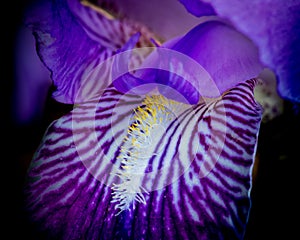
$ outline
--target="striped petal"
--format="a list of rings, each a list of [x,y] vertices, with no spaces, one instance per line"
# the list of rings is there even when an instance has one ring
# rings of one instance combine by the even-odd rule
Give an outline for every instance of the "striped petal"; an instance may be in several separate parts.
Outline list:
[[[209,99],[193,106],[173,101],[155,93],[150,93],[146,96],[123,94],[111,87],[107,88],[98,101],[91,101],[77,106],[73,111],[52,123],[49,127],[31,165],[25,190],[30,219],[34,222],[38,230],[55,239],[242,239],[247,221],[250,205],[251,175],[261,117],[261,109],[254,99],[253,92],[256,80],[252,79],[238,85],[217,99]]]
[[[147,36],[153,36],[148,30],[143,27],[133,23],[112,19],[110,15],[100,9],[88,4],[83,5],[80,1],[67,1],[45,0],[32,7],[30,11],[28,9],[26,23],[31,29],[36,38],[38,54],[45,65],[51,72],[51,76],[55,89],[53,96],[56,100],[65,103],[73,103],[79,101],[85,100],[87,94],[93,95],[96,91],[100,93],[108,86],[108,66],[102,66],[102,74],[96,76],[93,72],[94,68],[109,58],[128,40],[130,36],[138,31],[143,32],[139,42],[140,46],[147,45],[151,45]],[[86,86],[83,97],[77,96],[83,93],[77,93],[82,86]]]

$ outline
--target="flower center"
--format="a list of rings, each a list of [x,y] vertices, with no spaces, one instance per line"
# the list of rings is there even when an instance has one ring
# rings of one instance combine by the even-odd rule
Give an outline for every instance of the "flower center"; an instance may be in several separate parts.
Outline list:
[[[148,194],[147,190],[142,185],[143,177],[147,169],[149,161],[152,156],[157,155],[163,150],[166,143],[166,139],[164,136],[170,123],[176,119],[174,112],[178,112],[178,110],[182,104],[165,98],[161,95],[155,95],[151,96],[147,96],[142,103],[142,105],[137,107],[134,111],[131,121],[127,130],[127,134],[123,140],[123,141],[118,158],[121,163],[120,169],[118,170],[116,174],[121,180],[121,182],[117,184],[113,184],[113,198],[112,202],[118,202],[116,207],[120,210],[117,215],[130,207],[133,202],[133,207],[135,202],[135,201],[146,204],[144,193]]]

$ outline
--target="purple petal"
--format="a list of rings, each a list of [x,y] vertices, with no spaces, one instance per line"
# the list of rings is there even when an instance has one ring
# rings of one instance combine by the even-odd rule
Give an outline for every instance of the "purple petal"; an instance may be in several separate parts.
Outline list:
[[[152,47],[148,50],[153,52],[147,57],[143,63],[134,70],[134,74],[129,72],[129,61],[134,53],[141,51],[139,48],[136,52],[133,49],[139,38],[140,34],[135,34],[113,58],[114,62],[112,66],[112,78],[114,87],[119,91],[123,93],[139,94],[139,95],[147,93],[155,88],[159,89],[160,93],[174,100],[192,104],[198,103],[199,99],[199,94],[197,90],[191,82],[197,81],[200,77],[197,79],[195,76],[191,81],[191,77],[185,73],[182,69],[188,67],[193,70],[192,74],[197,77],[199,76],[197,68],[201,67],[186,56],[170,49],[158,47],[157,52]],[[217,92],[216,96],[220,96],[219,92]],[[210,78],[207,74],[206,78]],[[205,77],[205,70],[203,75]],[[204,81],[206,79],[200,79]]]
[[[238,30],[247,36],[258,46],[261,60],[264,64],[275,72],[278,82],[278,91],[281,97],[293,101],[300,102],[300,72],[299,67],[300,43],[300,5],[299,1],[291,0],[283,1],[279,0],[271,1],[267,1],[257,0],[249,2],[234,0],[228,1],[216,0],[212,0],[211,3],[218,15],[231,21]]]
[[[141,36],[138,42],[139,47],[152,45],[149,39],[157,37],[142,23],[136,22],[131,20],[122,18],[118,19],[108,13],[104,9],[99,8],[95,5],[91,4],[87,1],[77,1],[67,0],[70,10],[75,17],[78,22],[90,38],[105,47],[109,49],[114,51],[120,48],[129,40],[131,36],[137,32],[141,32]]]
[[[210,3],[204,2],[206,1],[194,0],[179,0],[179,2],[183,4],[187,10],[189,12],[194,15],[198,17],[203,16],[215,15],[214,9],[211,7]]]
[[[112,78],[114,87],[120,92],[125,93],[144,94],[153,89],[148,87],[150,83],[154,83],[154,74],[152,77],[142,78],[137,77],[133,74],[129,72],[129,59],[131,59],[134,52],[134,48],[138,41],[141,35],[140,33],[135,33],[129,40],[117,53],[113,58],[112,73]],[[139,69],[135,69],[135,72],[140,70]],[[139,52],[141,50],[136,50]],[[153,84],[150,85],[153,86]]]
[[[211,76],[219,91],[209,90],[209,87],[201,88],[204,97],[216,97],[218,93],[222,93],[239,83],[258,76],[260,72],[263,68],[258,59],[258,52],[255,46],[245,37],[227,25],[218,21],[210,21],[200,24],[189,32],[172,46],[172,50],[177,51],[190,57],[197,61]],[[200,77],[199,82],[203,81]],[[190,72],[194,71],[192,68]]]
[[[152,83],[154,76],[160,93],[167,97],[175,100],[192,104],[198,103],[200,97],[217,97],[232,87],[239,83],[258,76],[263,68],[258,58],[258,53],[256,48],[251,41],[227,25],[219,21],[206,21],[200,24],[185,35],[178,39],[168,41],[163,47],[158,47],[157,51],[153,51],[151,55],[142,63],[141,69],[147,69],[139,79],[135,77],[119,79],[114,83],[118,90],[123,92],[142,84]],[[118,57],[118,63],[122,65],[127,71],[128,57]]]
[[[112,87],[107,89],[98,101],[78,105],[73,111],[51,124],[32,162],[25,191],[27,197],[28,211],[30,218],[48,237],[56,239],[170,239],[242,239],[246,226],[250,205],[251,175],[261,117],[261,109],[256,102],[253,95],[255,80],[250,80],[233,88],[220,98],[194,106],[171,102],[161,97],[148,98],[148,102],[141,97],[121,94]],[[163,118],[161,124],[165,127],[163,131],[158,128],[151,141],[144,139],[149,146],[142,150],[146,152],[131,166],[139,172],[126,172],[131,161],[126,162],[124,158],[128,152],[135,153],[139,148],[130,134],[137,133],[136,123],[142,126],[143,122],[134,122],[134,115],[137,120],[145,108],[143,118],[151,117]],[[137,201],[129,202],[129,206],[118,215],[120,204],[115,197],[117,187],[122,183],[116,174],[130,178],[130,175],[143,177],[133,183],[143,188],[144,203]],[[151,148],[155,154],[148,155]],[[136,141],[142,140],[136,135]],[[158,124],[154,124],[152,131]],[[135,185],[128,185],[134,189]],[[132,143],[131,149],[127,147]]]
[[[185,103],[196,104],[199,100],[199,90],[192,85],[198,86],[198,79],[201,79],[206,84],[210,78],[206,71],[193,60],[186,56],[170,49],[158,47],[157,51],[152,51],[149,57],[136,69],[134,74],[129,73],[128,60],[132,56],[134,40],[137,36],[136,34],[125,46],[128,51],[122,51],[115,55],[112,70],[113,84],[116,89],[124,93],[139,94],[145,94],[154,89],[157,88],[161,94],[171,99]],[[202,83],[202,89],[206,89],[205,88]],[[219,92],[217,91],[216,95],[219,96]],[[188,66],[190,71],[186,71]]]
[[[97,74],[93,73],[96,67],[113,55],[115,51],[125,43],[131,35],[139,29],[136,25],[129,25],[120,21],[108,19],[103,15],[88,6],[84,6],[78,1],[44,1],[43,3],[31,9],[27,14],[27,24],[31,27],[37,42],[38,53],[43,62],[51,72],[51,77],[56,89],[52,96],[58,101],[68,103],[72,103],[85,100],[86,95],[92,95],[96,92],[100,93],[104,89],[110,84],[107,70],[103,69],[108,66],[102,66],[102,74]],[[145,37],[138,43],[141,45],[148,44]],[[81,87],[84,86],[84,91]]]
[[[299,68],[300,40],[300,5],[299,1],[289,0],[284,2],[279,0],[266,2],[258,0],[251,2],[251,5],[238,1],[233,1],[229,4],[225,4],[221,1],[215,1],[214,6],[216,10],[220,15],[228,18],[234,23],[237,28],[256,43],[260,50],[260,56],[263,63],[274,71],[278,79],[278,90],[280,95],[284,98],[294,101],[300,102],[300,72]],[[227,6],[235,6],[233,9]],[[254,12],[249,9],[257,9]]]

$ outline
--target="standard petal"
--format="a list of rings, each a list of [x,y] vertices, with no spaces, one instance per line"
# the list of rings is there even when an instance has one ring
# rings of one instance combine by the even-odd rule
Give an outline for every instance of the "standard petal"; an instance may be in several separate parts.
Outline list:
[[[95,95],[95,88],[99,93],[110,84],[108,74],[110,64],[103,64],[100,74],[93,73],[95,67],[113,55],[115,51],[127,41],[130,36],[140,29],[134,25],[128,25],[118,20],[107,19],[107,16],[98,12],[89,6],[84,6],[78,1],[54,1],[44,1],[27,12],[27,25],[30,26],[36,38],[38,54],[43,62],[51,72],[51,78],[56,89],[53,96],[56,100],[65,103],[73,103],[76,101],[84,101],[86,96],[90,90]],[[146,44],[145,38],[141,38],[141,45]],[[83,85],[86,90],[81,90]]]
[[[193,59],[205,69],[211,77],[218,90],[211,88],[206,84],[197,88],[201,95],[205,97],[216,97],[237,84],[246,80],[257,77],[263,68],[259,61],[257,48],[251,43],[251,41],[238,32],[233,29],[229,26],[219,21],[208,21],[198,25],[194,28],[174,44],[171,48],[173,50],[186,55]],[[183,68],[183,71],[189,72],[192,77],[195,68],[189,68],[190,63],[187,66]],[[202,84],[201,81],[205,81],[203,77],[197,77],[198,84]],[[172,83],[172,77],[168,80]],[[192,82],[187,79],[187,83]],[[194,85],[197,85],[194,79]]]
[[[278,91],[282,98],[292,101],[300,102],[300,72],[299,68],[300,42],[300,5],[299,1],[291,0],[284,1],[278,0],[271,0],[267,1],[257,0],[249,2],[234,0],[227,1],[217,0],[210,1],[216,13],[220,16],[230,20],[237,29],[251,39],[258,47],[261,61],[275,72],[278,80]]]
[[[121,94],[112,87],[107,89],[98,101],[79,105],[70,113],[53,123],[48,129],[43,141],[32,162],[25,191],[27,199],[29,217],[48,238],[61,239],[197,239],[242,239],[250,209],[251,171],[253,164],[261,115],[261,107],[254,101],[253,90],[256,80],[250,80],[233,88],[220,98],[193,106],[170,101],[160,96],[142,97]],[[123,209],[122,200],[128,198],[128,208]],[[145,189],[136,195],[136,189]],[[147,129],[154,134],[147,135]],[[152,129],[146,127],[152,123]],[[132,180],[132,185],[125,185]],[[137,159],[137,153],[142,153]]]
[[[233,0],[224,4],[224,1],[212,1],[215,9],[220,15],[227,18],[232,21],[237,28],[255,42],[259,48],[261,61],[274,71],[278,79],[278,93],[284,98],[293,101],[300,102],[300,72],[299,68],[300,42],[300,2],[294,0],[282,1],[278,0],[272,1],[260,1],[262,0],[251,1],[251,5],[238,1]],[[250,9],[256,9],[252,12]]]
[[[258,76],[263,69],[258,56],[258,51],[254,44],[246,37],[224,23],[217,20],[209,20],[200,24],[191,30],[184,36],[175,38],[165,43],[162,47],[158,46],[156,51],[153,51],[145,60],[140,67],[142,73],[140,78],[135,78],[134,76],[130,79],[117,80],[121,92],[125,88],[120,85],[127,86],[126,92],[140,84],[153,83],[153,76],[161,94],[176,101],[187,102],[191,104],[197,104],[201,97],[218,97],[227,90],[239,83]],[[123,66],[127,64],[128,57],[119,58]],[[146,69],[143,73],[142,69]]]

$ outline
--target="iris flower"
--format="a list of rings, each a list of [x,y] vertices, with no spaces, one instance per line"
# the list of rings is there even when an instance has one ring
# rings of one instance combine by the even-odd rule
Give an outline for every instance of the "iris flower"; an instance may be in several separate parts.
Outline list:
[[[253,94],[258,76],[266,63],[279,68],[278,75],[287,83],[279,89],[297,83],[286,78],[293,74],[285,65],[277,65],[279,54],[286,46],[280,45],[273,61],[272,52],[264,50],[265,45],[258,44],[258,48],[251,40],[259,40],[259,34],[242,35],[254,27],[246,20],[241,31],[237,31],[229,20],[218,18],[207,18],[185,34],[160,44],[156,35],[139,23],[114,18],[102,9],[87,2],[52,0],[34,7],[28,13],[27,21],[36,39],[38,56],[50,71],[55,90],[52,95],[57,101],[68,104],[74,104],[73,110],[55,121],[49,126],[29,168],[25,190],[28,215],[38,233],[51,239],[243,239],[251,205],[250,196],[252,181],[251,172],[253,167],[262,111]],[[223,13],[212,0],[214,9],[205,3],[206,14],[213,12]],[[193,1],[185,1],[186,7],[194,13],[200,14]],[[239,4],[231,20],[235,23],[240,17],[238,8],[245,5]],[[293,98],[296,89],[287,88],[286,96]],[[264,10],[257,6],[260,16],[264,17]]]

